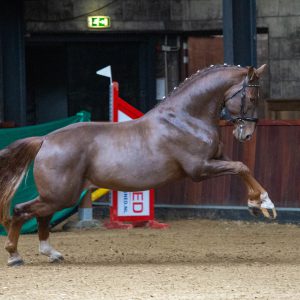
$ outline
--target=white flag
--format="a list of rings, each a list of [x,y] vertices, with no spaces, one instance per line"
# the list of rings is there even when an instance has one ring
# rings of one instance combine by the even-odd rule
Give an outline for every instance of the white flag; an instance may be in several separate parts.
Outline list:
[[[112,79],[111,66],[107,66],[107,67],[101,69],[96,72],[96,74],[97,74],[101,76],[109,77],[110,79],[110,83],[112,83]]]

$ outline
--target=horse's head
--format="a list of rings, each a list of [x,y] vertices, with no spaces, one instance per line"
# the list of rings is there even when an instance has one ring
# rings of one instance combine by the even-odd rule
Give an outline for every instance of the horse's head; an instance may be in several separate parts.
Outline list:
[[[266,68],[265,64],[260,67],[261,68],[256,69],[252,67],[247,67],[247,73],[243,75],[242,81],[237,84],[232,86],[225,94],[225,107],[227,112],[230,116],[230,121],[232,121],[234,125],[233,135],[240,141],[245,141],[250,140],[254,132],[258,118],[258,114],[259,86],[260,88],[259,81],[260,76]]]

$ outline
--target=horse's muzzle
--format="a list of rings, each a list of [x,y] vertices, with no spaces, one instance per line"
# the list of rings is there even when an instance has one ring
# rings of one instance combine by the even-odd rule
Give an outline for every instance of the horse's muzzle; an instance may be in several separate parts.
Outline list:
[[[252,122],[242,121],[234,124],[234,127],[233,134],[237,140],[241,142],[245,142],[251,140],[252,137],[255,129],[255,126],[256,124]]]

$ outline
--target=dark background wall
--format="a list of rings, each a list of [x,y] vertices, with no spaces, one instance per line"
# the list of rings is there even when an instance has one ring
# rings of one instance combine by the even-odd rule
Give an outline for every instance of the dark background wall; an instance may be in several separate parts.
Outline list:
[[[110,15],[112,20],[111,28],[107,32],[123,32],[134,31],[147,32],[151,31],[170,32],[197,32],[222,29],[222,0],[180,0],[158,1],[143,0],[101,1],[94,1],[90,0],[84,1],[75,0],[55,1],[43,1],[25,0],[27,32],[72,32],[76,31],[85,32],[89,31],[86,26],[86,14],[93,11],[91,14]],[[300,77],[298,70],[300,62],[299,24],[300,16],[300,2],[296,0],[256,0],[257,28],[264,28],[268,30],[269,45],[268,62],[270,66],[270,82],[270,97],[298,97]],[[282,84],[276,84],[280,77]]]
[[[114,62],[113,71],[114,79],[120,81],[122,96],[145,111],[155,105],[156,97],[156,79],[166,78],[165,94],[171,90],[193,70],[214,63],[223,63],[220,51],[204,51],[205,37],[219,37],[223,29],[222,0],[172,0],[166,1],[134,0],[88,0],[84,1],[74,0],[52,1],[14,0],[9,3],[19,3],[24,10],[24,26],[23,31],[26,62],[26,92],[27,104],[26,111],[28,123],[40,122],[59,117],[66,113],[70,114],[78,108],[83,107],[82,103],[86,103],[86,108],[91,107],[93,118],[107,120],[107,92],[105,92],[104,83],[99,83],[101,92],[96,96],[96,82],[102,80],[93,78],[88,72],[94,73],[94,69]],[[256,0],[257,27],[260,33],[257,37],[257,50],[258,64],[269,63],[269,74],[263,78],[263,98],[299,98],[299,89],[300,75],[298,71],[300,62],[298,28],[300,17],[300,5],[298,0]],[[111,28],[102,30],[87,28],[87,15],[107,15],[111,17]],[[3,120],[5,108],[3,104],[5,96],[3,84],[3,42],[0,41],[0,116]],[[44,108],[50,100],[42,99],[41,95],[45,94],[45,88],[53,89],[56,84],[55,91],[51,92],[57,103],[53,103],[52,112]],[[183,65],[184,46],[185,42],[190,48],[190,54],[196,53],[200,57],[204,57],[205,64],[199,62],[193,55],[188,63]],[[71,70],[81,67],[82,80],[81,87],[74,83],[77,75],[73,74]],[[78,51],[82,54],[76,65],[71,61]],[[259,116],[264,117],[266,108],[262,103]],[[87,62],[86,56],[97,56],[93,62]],[[171,46],[171,51],[163,51],[161,45]],[[62,65],[66,65],[54,79],[52,75],[57,70],[62,69]],[[95,104],[101,102],[101,111]],[[6,33],[7,29],[2,23],[1,27]],[[53,60],[50,67],[47,57]],[[60,111],[54,114],[57,107],[61,107]],[[17,107],[24,110],[18,101]],[[284,116],[288,118],[293,114],[289,113]],[[55,49],[58,39],[60,45]],[[68,77],[63,80],[62,73]],[[213,41],[208,48],[214,47]],[[48,68],[48,73],[41,71]],[[79,94],[86,96],[79,99]],[[41,74],[42,78],[34,79]],[[54,82],[48,83],[52,77]],[[7,10],[11,15],[12,9]],[[37,82],[43,86],[36,86]],[[113,43],[119,43],[116,47]],[[299,117],[296,113],[293,117]],[[83,66],[86,61],[87,67]],[[93,100],[98,97],[102,99]]]

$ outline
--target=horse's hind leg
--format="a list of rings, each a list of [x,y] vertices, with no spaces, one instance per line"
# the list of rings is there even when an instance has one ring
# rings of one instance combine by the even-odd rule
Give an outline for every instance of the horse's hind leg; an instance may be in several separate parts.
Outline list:
[[[20,233],[22,226],[26,220],[28,220],[34,216],[26,209],[38,201],[38,198],[21,204],[16,205],[11,221],[6,226],[8,234],[7,240],[5,244],[5,248],[9,254],[8,262],[8,266],[14,266],[23,264],[24,262],[18,252],[17,247]]]
[[[53,215],[48,215],[50,216],[41,217],[37,217],[38,225],[38,232],[40,245],[39,246],[39,252],[44,255],[49,257],[49,261],[52,262],[59,262],[63,260],[64,259],[61,253],[55,250],[49,243],[49,224],[51,220],[52,216]]]
[[[11,266],[23,264],[23,261],[19,254],[17,250],[17,246],[21,228],[24,222],[34,217],[40,218],[42,222],[41,223],[41,232],[42,239],[45,235],[46,230],[42,230],[49,224],[50,219],[43,219],[53,214],[57,209],[55,206],[50,204],[50,202],[42,201],[39,196],[36,199],[16,205],[14,209],[14,213],[11,221],[8,227],[8,238],[6,243],[5,248],[9,253],[8,265]]]
[[[21,265],[24,263],[22,259],[17,250],[17,246],[19,238],[21,228],[25,220],[24,219],[19,217],[20,216],[13,216],[11,221],[9,225],[5,228],[7,228],[8,235],[7,240],[5,244],[5,248],[8,252],[9,254],[8,263],[7,261],[8,266],[14,266]]]

